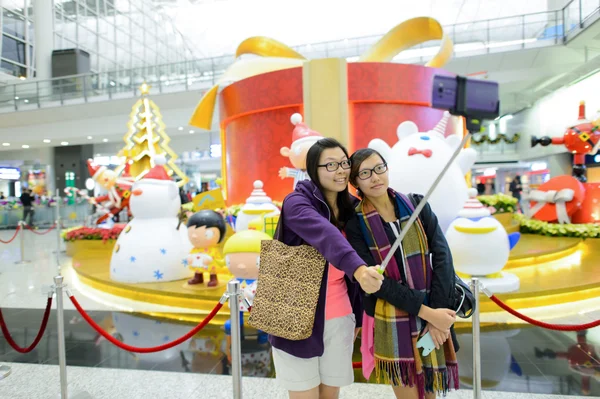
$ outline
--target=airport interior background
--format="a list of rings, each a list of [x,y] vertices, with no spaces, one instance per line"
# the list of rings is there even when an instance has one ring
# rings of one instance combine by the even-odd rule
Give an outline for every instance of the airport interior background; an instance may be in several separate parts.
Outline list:
[[[277,381],[268,334],[250,320],[253,300],[270,296],[260,289],[260,267],[239,266],[242,254],[259,262],[265,241],[274,239],[284,200],[302,180],[308,180],[305,151],[320,138],[333,137],[353,152],[366,146],[386,151],[390,187],[402,193],[426,194],[443,170],[445,174],[428,199],[453,255],[456,278],[470,294],[471,313],[455,319],[459,389],[449,391],[446,398],[563,398],[600,397],[600,96],[600,2],[593,0],[344,0],[0,0],[0,398],[288,398],[288,393]],[[340,398],[395,397],[390,386],[363,373],[361,346],[364,330],[356,338],[353,357],[354,384],[340,388]],[[200,212],[217,218],[219,240],[208,247],[193,241],[191,219]],[[462,97],[446,106],[437,103],[434,80],[462,84]]]

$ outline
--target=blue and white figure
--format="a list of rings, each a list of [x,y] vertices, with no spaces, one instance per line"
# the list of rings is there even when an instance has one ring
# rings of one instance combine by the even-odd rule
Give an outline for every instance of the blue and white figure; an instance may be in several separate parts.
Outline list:
[[[142,179],[134,183],[131,191],[130,208],[134,217],[121,233],[113,250],[110,267],[112,280],[127,283],[140,283],[174,281],[189,278],[191,273],[188,267],[182,267],[182,260],[186,258],[191,248],[187,235],[187,227],[183,224],[179,224],[179,214],[181,205],[178,186],[171,180],[162,164],[165,158],[158,155],[155,159],[156,165]]]
[[[456,271],[464,275],[480,277],[483,284],[493,292],[509,292],[519,289],[519,279],[512,274],[501,272],[508,261],[510,252],[520,240],[520,232],[508,234],[500,222],[491,215],[490,211],[477,200],[477,189],[471,188],[468,193],[470,198],[466,202],[458,217],[450,225],[446,233],[446,238],[452,254]]]

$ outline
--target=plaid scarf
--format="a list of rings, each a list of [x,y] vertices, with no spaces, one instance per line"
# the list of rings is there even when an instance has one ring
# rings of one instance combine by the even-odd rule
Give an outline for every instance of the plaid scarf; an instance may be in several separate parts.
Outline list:
[[[452,340],[448,339],[440,350],[434,350],[427,356],[422,356],[422,351],[416,348],[423,322],[420,318],[413,316],[382,299],[377,299],[374,322],[374,357],[377,382],[383,381],[396,386],[417,386],[420,399],[425,398],[425,391],[445,394],[451,387],[458,390],[458,367]],[[432,278],[432,270],[425,230],[419,218],[410,228],[401,245],[404,257],[403,267],[409,288],[425,292],[429,295]],[[376,262],[380,264],[392,248],[378,212],[368,200],[364,199],[356,208],[360,227]],[[399,210],[401,228],[403,228],[414,210],[409,198],[388,188],[389,194]],[[386,276],[396,281],[402,282],[399,266],[393,256],[385,271]]]

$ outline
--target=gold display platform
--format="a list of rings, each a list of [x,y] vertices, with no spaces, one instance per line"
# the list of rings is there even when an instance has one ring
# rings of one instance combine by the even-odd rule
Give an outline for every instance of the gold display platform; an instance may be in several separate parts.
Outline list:
[[[226,290],[227,282],[231,279],[231,275],[218,275],[219,285],[214,288],[208,288],[205,284],[200,287],[187,288],[185,280],[166,282],[130,284],[117,282],[110,279],[110,257],[100,257],[93,253],[87,253],[80,251],[73,258],[74,270],[80,283],[94,289],[114,296],[141,302],[174,307],[190,309],[193,313],[139,312],[142,314],[165,319],[193,322],[199,322],[209,314],[216,305]],[[213,319],[212,324],[222,325],[230,317],[228,305],[224,305]]]
[[[520,278],[520,288],[517,292],[497,295],[500,299],[516,309],[539,308],[562,304],[567,304],[600,297],[600,239],[589,239],[584,241],[574,238],[557,238],[535,235],[523,235],[519,243],[511,253],[511,257],[504,271],[508,271]],[[231,276],[227,275],[219,275],[220,286],[213,289],[207,288],[191,289],[184,287],[186,281],[134,284],[119,283],[111,280],[109,270],[110,258],[80,251],[74,257],[73,264],[79,265],[74,269],[79,280],[82,284],[111,295],[141,302],[188,309],[197,313],[177,313],[143,312],[148,315],[183,321],[197,322],[203,319],[213,308],[221,297]],[[482,295],[481,302],[481,310],[482,314],[502,311],[492,302]],[[229,308],[225,305],[214,320],[214,324],[223,324],[229,317]],[[581,310],[574,306],[572,312],[576,313]]]

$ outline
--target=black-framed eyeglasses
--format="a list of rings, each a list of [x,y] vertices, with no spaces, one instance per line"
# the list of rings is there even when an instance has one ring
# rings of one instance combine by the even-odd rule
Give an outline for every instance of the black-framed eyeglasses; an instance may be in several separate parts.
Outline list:
[[[374,172],[379,175],[380,175],[386,172],[388,168],[386,163],[384,163],[376,166],[372,169],[364,169],[360,171],[359,170],[358,177],[359,179],[364,180],[371,178],[373,172]]]
[[[332,172],[334,172],[338,170],[341,165],[342,169],[346,170],[350,168],[351,164],[350,160],[347,159],[340,162],[329,162],[325,164],[321,165],[318,165],[318,167],[325,167],[327,171]]]

